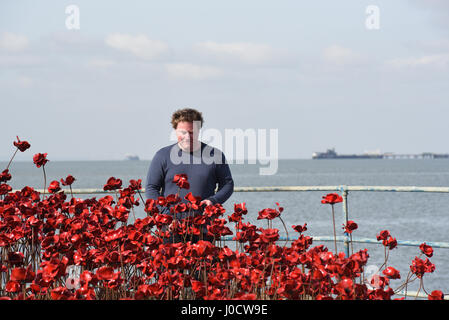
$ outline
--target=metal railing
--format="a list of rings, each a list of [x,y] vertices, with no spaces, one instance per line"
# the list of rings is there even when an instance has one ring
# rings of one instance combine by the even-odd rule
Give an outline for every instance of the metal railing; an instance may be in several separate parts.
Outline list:
[[[427,187],[405,186],[354,186],[341,185],[337,186],[277,186],[255,187],[235,187],[233,192],[298,192],[321,191],[331,191],[340,192],[343,199],[342,205],[343,221],[345,225],[349,219],[348,200],[348,196],[349,192],[412,192],[435,193],[449,193],[449,187]],[[336,237],[337,241],[344,243],[345,254],[348,258],[351,244],[352,243],[383,244],[376,239],[368,238],[351,238],[349,234],[345,233],[341,236]],[[105,191],[101,189],[72,189],[72,194],[114,194],[114,191]],[[419,247],[422,241],[414,240],[397,240],[398,246],[412,246]],[[427,298],[427,295],[413,291],[404,292],[403,291],[395,293],[404,296]],[[430,242],[426,241],[426,244],[436,248],[449,248],[449,242]],[[334,241],[334,237],[328,236],[311,236],[316,241]],[[282,236],[279,240],[284,241],[290,240]],[[222,240],[228,241],[232,239],[231,237],[226,237]],[[42,193],[44,190],[36,190]],[[68,194],[69,190],[63,190]],[[145,189],[139,190],[144,193]],[[446,301],[449,297],[445,297]]]
[[[255,187],[235,187],[233,192],[297,192],[320,191],[333,191],[340,192],[343,199],[342,205],[343,215],[343,223],[346,224],[349,219],[348,200],[348,196],[349,192],[412,192],[435,193],[449,193],[449,187],[427,187],[405,186],[352,186],[340,185],[338,186],[277,186]],[[377,239],[367,238],[351,238],[347,233],[342,237],[337,237],[337,241],[344,243],[345,253],[349,257],[350,242],[380,244]],[[72,189],[72,194],[114,194],[114,191],[104,191],[103,189],[87,188],[82,189]],[[402,246],[419,246],[422,242],[415,240],[398,240],[397,243]],[[436,248],[449,248],[449,242],[426,242],[426,244]],[[314,239],[322,241],[333,241],[334,237],[322,236],[315,236]],[[140,192],[144,193],[146,189],[141,189]],[[70,190],[63,190],[68,194]],[[42,193],[44,190],[36,190]],[[279,240],[287,240],[284,237]],[[224,240],[228,240],[226,237]]]

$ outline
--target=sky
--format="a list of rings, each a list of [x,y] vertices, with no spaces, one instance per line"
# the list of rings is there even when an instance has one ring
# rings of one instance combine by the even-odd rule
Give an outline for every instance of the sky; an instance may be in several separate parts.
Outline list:
[[[1,112],[0,161],[8,161],[14,151],[13,141],[18,137],[31,143],[30,151],[17,155],[16,160],[29,161],[36,152],[47,153],[50,160],[121,160],[128,154],[136,154],[142,159],[151,159],[157,150],[172,143],[170,119],[174,110],[189,107],[200,110],[205,120],[203,130],[213,129],[223,133],[229,129],[256,130],[277,130],[278,157],[282,159],[309,159],[314,152],[334,147],[338,153],[362,153],[366,151],[405,153],[437,152],[449,153],[449,5],[446,0],[323,1],[210,0],[122,1],[1,0],[0,5],[0,104]],[[369,28],[366,22],[376,18],[378,28]],[[79,12],[78,21],[73,11],[65,11],[73,4]],[[374,5],[378,10],[376,14],[366,9]]]

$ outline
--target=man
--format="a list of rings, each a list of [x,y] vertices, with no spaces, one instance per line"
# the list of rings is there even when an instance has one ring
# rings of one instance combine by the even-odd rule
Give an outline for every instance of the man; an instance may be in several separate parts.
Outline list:
[[[179,193],[179,197],[185,202],[184,197],[189,191],[195,196],[200,196],[202,200],[200,205],[205,206],[218,203],[222,204],[232,195],[234,187],[233,179],[228,165],[224,156],[221,151],[206,144],[198,140],[199,131],[202,126],[204,121],[201,113],[194,109],[186,108],[174,112],[172,116],[171,123],[176,133],[177,139],[177,143],[165,147],[157,151],[151,162],[146,179],[145,192],[147,199],[156,199],[160,196]],[[184,189],[179,190],[178,186],[172,182],[176,174],[187,174],[190,186],[188,190]],[[217,193],[215,191],[218,185]]]

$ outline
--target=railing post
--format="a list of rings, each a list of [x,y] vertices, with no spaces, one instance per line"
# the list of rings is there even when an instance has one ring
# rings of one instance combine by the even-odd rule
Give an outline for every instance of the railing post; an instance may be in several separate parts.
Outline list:
[[[347,201],[348,191],[347,186],[343,185],[345,186],[340,186],[340,189],[343,200],[342,204],[343,214],[343,224],[347,226],[348,218],[348,208]],[[349,257],[349,252],[350,238],[349,234],[345,232],[344,235],[344,243],[345,253],[346,257]]]

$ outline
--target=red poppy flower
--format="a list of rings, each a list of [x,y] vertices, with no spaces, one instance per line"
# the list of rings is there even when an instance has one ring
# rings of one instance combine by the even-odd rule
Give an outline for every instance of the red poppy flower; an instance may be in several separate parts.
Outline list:
[[[197,196],[194,196],[190,191],[189,194],[188,192],[184,198],[184,199],[189,201],[191,204],[193,210],[198,210],[201,201],[201,197]]]
[[[322,198],[321,203],[325,204],[329,204],[334,205],[335,203],[339,203],[343,201],[343,198],[339,195],[336,193],[331,193],[324,196]]]
[[[58,181],[55,180],[51,182],[48,188],[48,191],[51,193],[55,193],[61,190],[60,185]]]
[[[122,181],[121,179],[117,179],[114,177],[110,177],[107,181],[103,188],[104,191],[120,189],[122,185]]]
[[[416,258],[412,261],[412,265],[410,267],[411,272],[415,274],[418,278],[422,278],[425,273],[432,273],[435,269],[435,265],[430,262],[428,258],[427,257],[425,261],[417,257],[414,257]]]
[[[184,203],[179,203],[172,207],[170,208],[170,212],[173,213],[181,213],[187,211],[188,209],[187,205]]]
[[[419,247],[423,254],[424,254],[428,257],[432,257],[433,255],[433,248],[425,243],[422,243]]]
[[[162,286],[158,283],[154,283],[150,285],[149,284],[148,289],[150,293],[150,296],[158,297],[162,295],[164,291],[164,286]]]
[[[107,242],[114,241],[120,239],[124,236],[124,233],[122,229],[118,229],[116,230],[112,230],[105,234],[104,236],[104,240]]]
[[[348,278],[344,278],[339,281],[335,287],[338,293],[343,296],[351,295],[353,293],[354,287],[354,283],[352,279]]]
[[[240,222],[242,220],[242,216],[237,214],[234,212],[232,215],[228,216],[229,223],[230,222]]]
[[[12,187],[7,184],[0,184],[0,195],[5,195],[9,192],[12,191]]]
[[[378,274],[374,274],[371,278],[370,280],[370,284],[375,288],[377,289],[381,289],[385,288],[385,286],[389,285],[390,280],[389,279],[389,278],[382,276]]]
[[[242,216],[247,214],[248,212],[246,208],[246,203],[242,203],[238,204],[234,204],[234,211],[229,217],[228,215],[228,220],[231,222],[239,222],[242,220]]]
[[[174,177],[172,182],[176,184],[179,188],[184,189],[188,189],[190,188],[190,184],[189,184],[187,175],[185,174],[176,174]]]
[[[129,186],[132,190],[136,191],[142,189],[142,185],[141,184],[142,180],[140,179],[136,180],[132,179],[129,182]]]
[[[355,221],[349,220],[346,225],[343,225],[343,229],[344,229],[346,233],[351,234],[352,232],[353,231],[357,229],[358,227],[357,223],[353,222]]]
[[[96,282],[94,281],[98,281],[95,274],[94,276],[90,271],[86,270],[80,275],[80,283],[83,285],[88,285],[91,281]]]
[[[6,182],[10,180],[11,180],[11,174],[10,174],[8,169],[5,169],[0,175],[0,182]]]
[[[391,250],[397,247],[397,242],[396,238],[390,237],[389,238],[383,241],[383,245],[389,248],[389,250]]]
[[[225,226],[226,222],[224,219],[217,219],[219,218],[212,220],[212,224],[207,226],[208,234],[208,235],[217,237],[219,236],[232,235],[232,233],[229,228]]]
[[[156,222],[163,225],[169,225],[173,220],[173,216],[165,214],[158,214],[155,219]]]
[[[20,288],[21,286],[19,282],[13,280],[9,280],[5,287],[6,291],[7,292],[14,293],[20,291]]]
[[[11,272],[11,280],[16,281],[24,281],[26,278],[26,269],[24,268],[14,268]]]
[[[122,222],[126,222],[128,218],[130,210],[126,208],[127,207],[120,205],[122,206],[120,206],[114,210],[114,212],[113,216],[118,220]]]
[[[224,214],[225,213],[225,209],[223,208],[221,204],[217,203],[213,205],[209,205],[205,207],[203,212],[205,216],[212,219],[212,218],[216,218]]]
[[[299,233],[301,233],[307,230],[307,224],[306,222],[303,226],[299,225],[293,225],[292,228]]]
[[[159,210],[157,206],[157,202],[153,199],[147,199],[145,205],[145,213],[146,211],[149,215],[153,215],[159,213]]]
[[[43,153],[38,153],[33,156],[33,161],[34,163],[38,168],[45,165],[45,164],[50,160],[46,159],[47,153],[41,154]]]
[[[392,267],[387,267],[383,272],[384,275],[391,279],[400,279],[400,275],[399,271]]]
[[[434,290],[434,292],[433,290],[429,296],[428,294],[428,300],[443,300],[444,298],[444,293],[439,290]]]
[[[258,220],[263,219],[271,220],[279,216],[280,214],[280,212],[278,210],[269,208],[267,208],[260,211],[259,210],[259,214],[257,218]]]
[[[19,137],[17,135],[17,142],[14,141],[13,144],[15,146],[22,152],[23,152],[29,148],[30,148],[30,144],[26,141],[20,141]]]
[[[58,287],[51,290],[51,296],[53,300],[67,300],[73,295],[70,291],[70,290],[65,287]]]
[[[176,194],[170,194],[166,196],[165,199],[167,205],[173,204],[177,203],[181,201],[181,198]]]
[[[23,264],[24,260],[24,254],[21,252],[9,252],[8,255],[8,262],[12,265],[19,266]]]
[[[264,242],[266,243],[278,241],[279,237],[278,229],[261,229],[260,239]]]
[[[246,203],[242,203],[238,204],[234,204],[234,213],[235,213],[241,216],[242,215],[246,215],[248,212],[246,208]]]
[[[236,294],[234,299],[232,300],[255,300],[257,299],[257,295],[253,293],[247,293],[241,292]]]
[[[60,180],[62,184],[62,185],[67,186],[68,186],[72,185],[75,180],[76,180],[72,175],[68,175],[65,180],[61,178]]]
[[[380,232],[378,236],[377,234],[377,239],[378,241],[383,240],[385,240],[390,237],[390,232],[388,230],[384,230]]]
[[[112,267],[104,266],[102,267],[101,267],[97,270],[96,275],[97,276],[99,280],[112,280],[114,276],[114,270]]]

